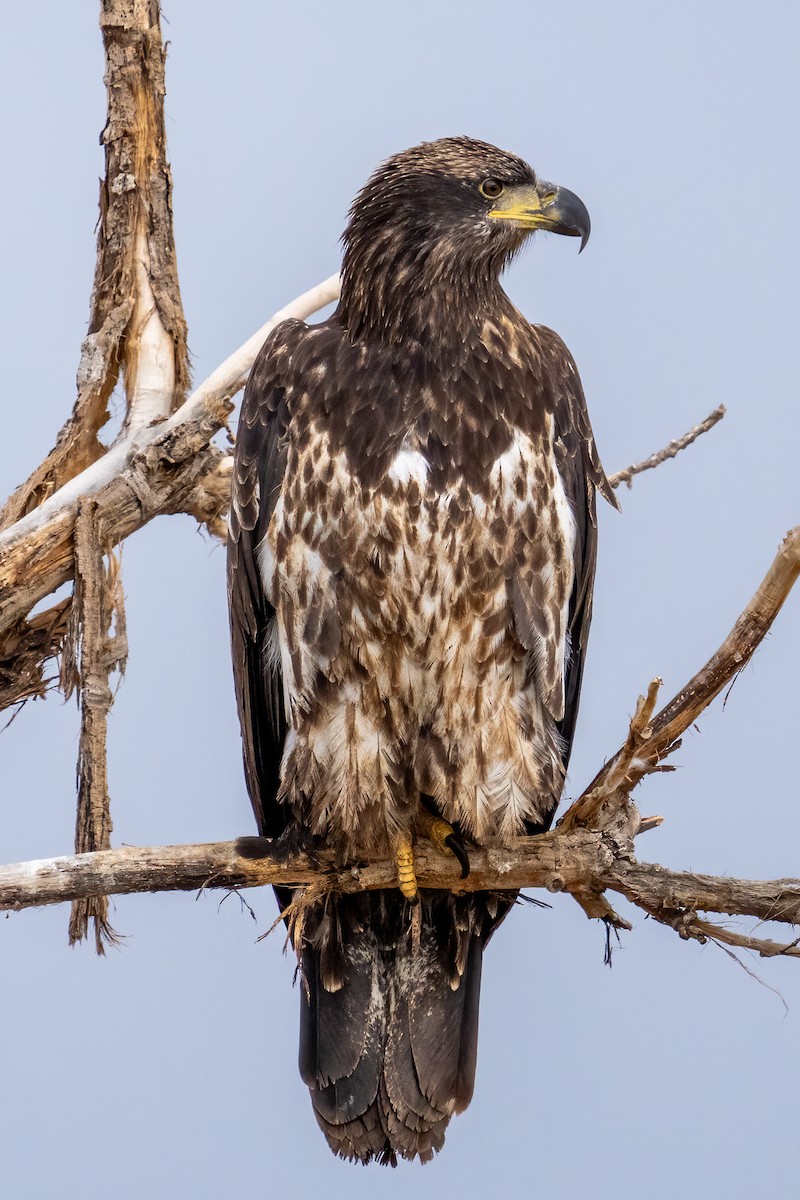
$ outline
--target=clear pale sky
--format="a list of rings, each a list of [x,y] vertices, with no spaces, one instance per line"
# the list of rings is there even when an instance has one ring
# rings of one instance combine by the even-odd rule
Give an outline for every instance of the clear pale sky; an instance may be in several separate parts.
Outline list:
[[[724,401],[729,416],[697,446],[624,492],[622,516],[603,508],[594,625],[569,791],[575,795],[620,742],[638,693],[659,673],[671,695],[717,646],[760,579],[786,529],[799,520],[797,63],[800,10],[794,2],[584,0],[420,3],[241,3],[229,6],[174,0],[165,5],[168,69],[167,119],[182,286],[197,382],[279,306],[335,269],[347,204],[368,173],[385,155],[421,140],[465,132],[514,150],[583,198],[592,214],[593,236],[583,256],[569,240],[540,238],[508,275],[508,291],[527,315],[560,331],[579,362],[599,446],[610,472],[657,449]],[[89,948],[67,949],[67,909],[16,914],[2,924],[0,1175],[5,1196],[88,1200],[233,1196],[420,1197],[519,1195],[552,1199],[795,1196],[800,969],[795,961],[748,962],[770,988],[755,982],[718,948],[687,943],[636,914],[610,971],[602,966],[604,934],[566,897],[512,914],[486,954],[476,1097],[433,1165],[384,1171],[336,1162],[317,1129],[296,1068],[297,996],[279,936],[254,944],[275,913],[268,891],[250,894],[256,924],[233,897],[173,895],[117,899],[112,920],[127,942],[101,962]],[[95,3],[7,5],[0,48],[4,153],[2,339],[5,407],[0,482],[7,493],[43,458],[70,407],[91,282],[104,95]],[[223,553],[186,518],[165,518],[131,538],[123,554],[131,655],[110,724],[110,772],[115,844],[213,841],[251,832],[229,669]],[[645,782],[641,809],[665,814],[664,827],[641,838],[639,857],[685,868],[756,877],[800,876],[798,773],[800,595],[793,596],[753,663],[685,740],[677,773]],[[71,852],[78,712],[55,696],[26,708],[0,739],[3,779],[2,862]]]

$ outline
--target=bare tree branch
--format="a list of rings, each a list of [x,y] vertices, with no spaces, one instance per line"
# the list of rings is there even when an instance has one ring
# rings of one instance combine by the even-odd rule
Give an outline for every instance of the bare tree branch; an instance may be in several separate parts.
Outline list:
[[[787,534],[766,576],[720,648],[694,677],[653,720],[653,736],[643,749],[642,757],[650,764],[656,764],[671,751],[677,740],[707,706],[746,665],[772,625],[800,574],[800,525]]]
[[[501,850],[470,850],[470,875],[462,881],[459,864],[424,840],[415,846],[415,864],[420,887],[464,892],[490,890],[504,891],[532,887],[573,894],[579,900],[590,891],[600,897],[605,889],[615,891],[683,936],[700,936],[755,949],[761,953],[800,957],[798,948],[739,934],[696,917],[699,911],[744,916],[791,925],[800,922],[800,880],[751,881],[678,872],[629,858],[629,846],[615,845],[598,830],[555,831],[535,837],[518,839]],[[387,860],[358,868],[338,869],[326,853],[313,862],[304,854],[279,862],[268,857],[268,844],[259,838],[213,844],[157,847],[131,847],[0,867],[0,909],[13,911],[99,895],[253,887],[268,885],[303,887],[322,884],[324,890],[343,893],[397,887],[396,864]]]
[[[721,404],[702,421],[681,437],[672,441],[665,447],[647,458],[620,471],[609,477],[609,483],[614,489],[625,483],[630,489],[634,476],[651,469],[672,458],[689,446],[703,434],[712,428],[725,416],[726,410],[725,404]]]
[[[129,400],[128,423],[131,428],[167,414],[184,397],[188,379],[186,325],[182,309],[172,228],[171,175],[167,160],[163,110],[165,51],[161,38],[158,5],[145,0],[103,0],[101,20],[106,60],[107,120],[101,139],[105,149],[106,176],[101,184],[96,264],[88,333],[82,348],[77,377],[78,394],[72,414],[58,435],[56,446],[26,482],[17,489],[0,515],[0,528],[11,525],[106,452],[97,435],[108,418],[108,402],[122,368]]]
[[[564,827],[597,826],[607,814],[628,803],[630,792],[646,774],[658,769],[663,759],[678,747],[680,737],[719,693],[743,668],[767,633],[800,574],[800,525],[787,534],[766,576],[719,649],[704,666],[657,715],[653,717],[659,679],[651,683],[646,701],[640,698],[627,742],[600,771],[590,786],[566,812],[561,822]]]
[[[642,863],[631,860],[611,870],[606,886],[619,893],[659,922],[675,929],[683,939],[712,940],[731,946],[755,951],[763,957],[779,956],[800,957],[800,948],[794,943],[778,943],[701,919],[696,914],[702,911],[739,917],[746,916],[758,918],[760,922],[775,922],[793,925],[800,924],[800,880],[784,879],[766,883],[730,878],[669,871],[658,865]]]

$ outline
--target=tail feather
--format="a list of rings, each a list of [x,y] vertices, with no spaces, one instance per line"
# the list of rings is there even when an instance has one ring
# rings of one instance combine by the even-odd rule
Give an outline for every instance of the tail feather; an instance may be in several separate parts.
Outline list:
[[[423,893],[418,943],[412,936],[408,905],[398,893],[383,892],[328,899],[338,910],[307,919],[302,964],[300,1072],[309,1088],[316,1117],[333,1151],[345,1158],[396,1164],[397,1157],[427,1161],[441,1148],[451,1115],[464,1109],[471,1099],[475,1076],[482,949],[495,923],[481,894],[457,898],[447,893]]]

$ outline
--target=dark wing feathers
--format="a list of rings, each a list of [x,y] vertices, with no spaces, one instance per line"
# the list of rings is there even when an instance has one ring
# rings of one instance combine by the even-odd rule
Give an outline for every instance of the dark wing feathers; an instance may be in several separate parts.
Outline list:
[[[259,575],[257,555],[278,497],[286,464],[288,413],[284,380],[295,348],[307,327],[300,321],[286,321],[274,329],[257,356],[246,387],[237,434],[228,545],[228,582],[234,679],[243,743],[243,753],[247,786],[261,836],[280,836],[288,822],[288,814],[277,802],[280,763],[287,726],[280,669],[269,652],[275,617],[274,610],[265,596]]]
[[[565,673],[565,699],[564,716],[557,725],[564,744],[564,766],[568,766],[577,718],[586,649],[592,613],[592,602],[597,550],[596,491],[600,492],[616,509],[619,505],[605,474],[596,448],[581,382],[572,356],[559,336],[547,327],[536,325],[536,331],[546,351],[542,358],[549,364],[546,383],[550,391],[555,424],[555,447],[558,467],[576,522],[576,538],[574,556],[575,583],[569,606],[569,655]]]

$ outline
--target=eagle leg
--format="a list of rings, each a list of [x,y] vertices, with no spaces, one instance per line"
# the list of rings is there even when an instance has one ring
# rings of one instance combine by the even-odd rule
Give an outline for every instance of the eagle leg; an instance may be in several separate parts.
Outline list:
[[[432,813],[425,807],[421,806],[419,816],[419,823],[421,830],[442,853],[451,852],[458,861],[461,869],[461,878],[465,879],[469,874],[470,866],[467,848],[461,835],[444,819]]]
[[[399,888],[402,894],[410,903],[414,904],[418,902],[418,889],[414,864],[413,846],[411,838],[405,832],[396,836],[394,843],[394,854],[397,868]]]

